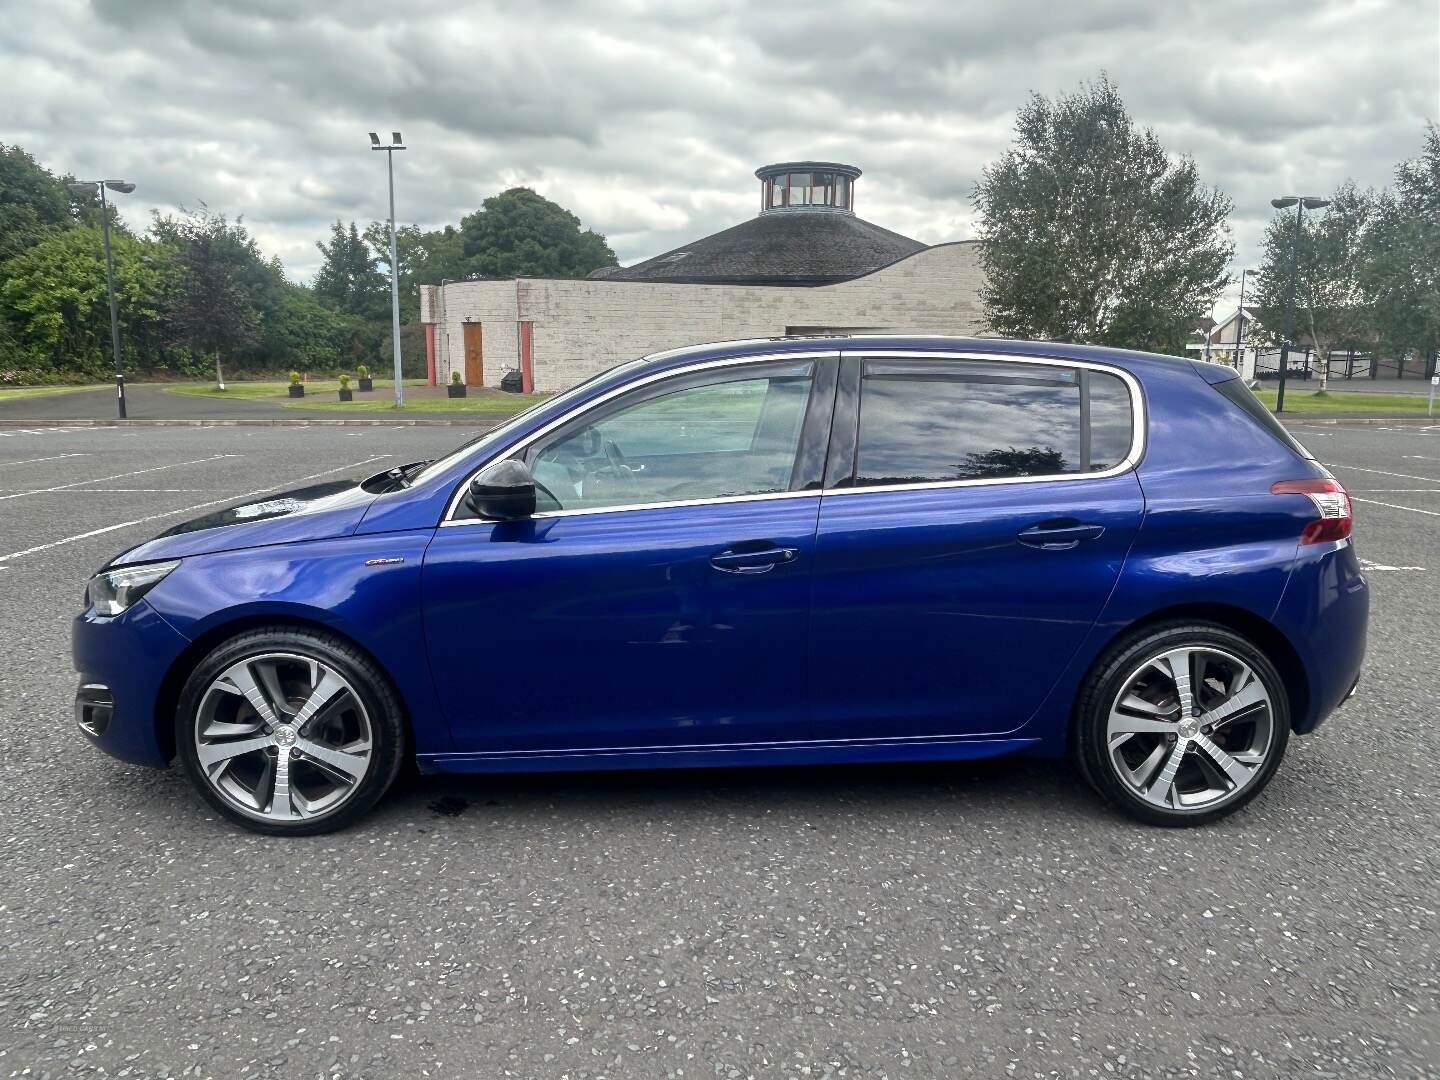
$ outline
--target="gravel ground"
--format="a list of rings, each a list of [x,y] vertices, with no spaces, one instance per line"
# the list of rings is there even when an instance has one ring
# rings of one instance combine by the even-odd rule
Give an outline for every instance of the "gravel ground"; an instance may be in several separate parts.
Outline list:
[[[5,599],[0,712],[0,1076],[323,1077],[1405,1077],[1440,1076],[1435,756],[1436,644],[1440,607],[1440,429],[1313,428],[1301,434],[1358,496],[1360,554],[1374,564],[1371,654],[1360,694],[1314,736],[1297,740],[1270,791],[1240,815],[1199,831],[1148,830],[1105,809],[1063,764],[1015,760],[965,765],[408,780],[359,826],[341,835],[278,843],[230,829],[206,810],[176,774],[131,767],[89,750],[72,728],[68,630],[86,576],[115,551],[190,515],[184,508],[329,470],[361,472],[429,455],[461,440],[464,429],[83,429],[0,433],[0,577]]]

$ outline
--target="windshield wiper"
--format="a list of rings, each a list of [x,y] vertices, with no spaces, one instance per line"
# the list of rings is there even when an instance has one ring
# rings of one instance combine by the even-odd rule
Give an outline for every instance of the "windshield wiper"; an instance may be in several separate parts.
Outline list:
[[[381,475],[386,479],[382,491],[393,491],[408,487],[411,477],[430,464],[433,459],[410,463],[388,470]]]

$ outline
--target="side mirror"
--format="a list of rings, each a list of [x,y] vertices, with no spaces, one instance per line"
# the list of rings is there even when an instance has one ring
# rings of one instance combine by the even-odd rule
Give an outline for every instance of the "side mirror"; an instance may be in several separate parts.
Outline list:
[[[531,517],[536,509],[536,488],[530,469],[523,461],[507,459],[492,464],[471,480],[467,494],[467,503],[470,509],[481,518],[502,521],[515,521]]]

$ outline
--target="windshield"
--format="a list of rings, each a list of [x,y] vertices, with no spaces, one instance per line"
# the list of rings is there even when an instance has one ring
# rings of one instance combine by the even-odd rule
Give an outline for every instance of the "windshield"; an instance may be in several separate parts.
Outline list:
[[[411,485],[420,484],[448,469],[453,464],[484,446],[502,442],[521,422],[539,409],[571,400],[598,380],[624,369],[645,362],[643,358],[617,365],[596,374],[573,387],[552,397],[548,397],[511,417],[494,428],[479,434],[463,443],[447,454],[429,463],[425,468],[409,479]]]

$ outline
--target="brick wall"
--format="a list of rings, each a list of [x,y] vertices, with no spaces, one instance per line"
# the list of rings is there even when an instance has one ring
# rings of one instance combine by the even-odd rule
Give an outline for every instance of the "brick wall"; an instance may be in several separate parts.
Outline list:
[[[808,288],[718,285],[687,285],[548,279],[458,282],[422,291],[422,312],[437,324],[437,377],[447,383],[452,369],[464,372],[463,323],[476,320],[484,325],[484,384],[496,387],[505,371],[519,366],[518,320],[532,321],[535,386],[539,390],[561,390],[600,370],[652,352],[705,342],[784,335],[790,327],[812,333],[828,330],[884,331],[972,335],[984,330],[980,296],[982,274],[975,242],[964,242],[931,247],[870,275],[834,285]]]

